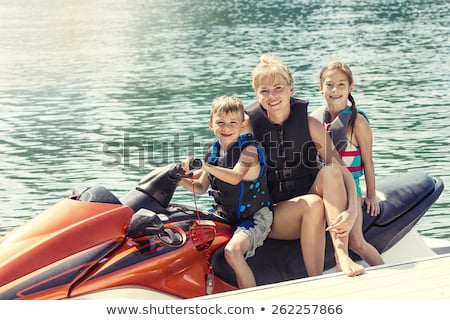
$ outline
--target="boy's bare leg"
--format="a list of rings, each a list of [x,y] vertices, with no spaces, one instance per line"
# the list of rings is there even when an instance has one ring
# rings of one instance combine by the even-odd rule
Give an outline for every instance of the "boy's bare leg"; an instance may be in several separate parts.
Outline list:
[[[248,288],[256,286],[256,281],[253,272],[246,261],[245,254],[250,246],[250,242],[248,238],[244,236],[239,234],[235,234],[225,247],[224,254],[226,260],[233,270],[234,270],[239,288]]]

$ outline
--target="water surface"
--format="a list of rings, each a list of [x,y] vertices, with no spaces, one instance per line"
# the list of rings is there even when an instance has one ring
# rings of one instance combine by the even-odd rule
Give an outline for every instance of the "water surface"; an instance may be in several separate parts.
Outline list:
[[[120,197],[152,168],[179,160],[190,154],[200,155],[206,142],[213,138],[206,123],[211,101],[218,94],[238,95],[247,104],[255,100],[251,85],[251,72],[261,54],[270,52],[283,60],[294,70],[297,96],[309,100],[312,111],[323,103],[317,87],[319,69],[328,60],[342,59],[352,67],[356,84],[354,94],[357,104],[370,115],[374,136],[374,155],[377,179],[399,172],[419,170],[441,178],[449,185],[450,145],[447,116],[450,98],[449,29],[450,4],[445,0],[351,1],[304,1],[274,2],[265,0],[235,1],[197,1],[193,0],[157,1],[30,1],[20,0],[0,3],[0,109],[0,236],[23,223],[69,194],[73,187],[104,184]],[[427,236],[450,239],[450,191],[446,190],[417,226]],[[180,189],[173,200],[192,203],[192,195]],[[198,206],[209,207],[212,199],[202,196],[198,198]]]

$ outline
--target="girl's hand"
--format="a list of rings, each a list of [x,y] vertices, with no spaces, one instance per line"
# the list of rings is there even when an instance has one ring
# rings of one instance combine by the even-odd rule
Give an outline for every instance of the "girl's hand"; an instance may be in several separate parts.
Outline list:
[[[364,198],[363,198],[362,202],[363,206],[365,203],[366,207],[366,212],[372,216],[378,216],[380,213],[380,208],[379,203],[375,197],[366,197]]]

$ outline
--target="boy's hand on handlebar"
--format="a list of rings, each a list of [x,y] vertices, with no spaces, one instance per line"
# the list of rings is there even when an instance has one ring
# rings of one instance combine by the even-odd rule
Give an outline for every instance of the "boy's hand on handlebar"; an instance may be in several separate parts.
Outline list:
[[[189,174],[192,175],[194,170],[196,170],[201,169],[202,165],[202,161],[199,159],[192,157],[190,157],[180,163],[181,168],[184,170],[185,174]]]
[[[191,158],[190,162],[189,163],[189,167],[192,169],[201,169],[203,165],[202,160],[197,158]]]
[[[191,170],[189,168],[189,164],[190,158],[187,159],[182,161],[181,161],[180,165],[182,169],[183,169],[185,173],[189,173]]]

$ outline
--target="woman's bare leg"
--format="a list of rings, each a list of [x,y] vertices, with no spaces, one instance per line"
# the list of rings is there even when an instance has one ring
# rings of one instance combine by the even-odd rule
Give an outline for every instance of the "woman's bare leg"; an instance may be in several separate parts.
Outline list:
[[[323,203],[320,197],[316,195],[308,194],[285,201],[279,203],[274,206],[274,215],[272,227],[268,237],[281,240],[292,240],[300,238],[303,257],[308,276],[314,276],[323,274],[325,245],[325,221]]]

